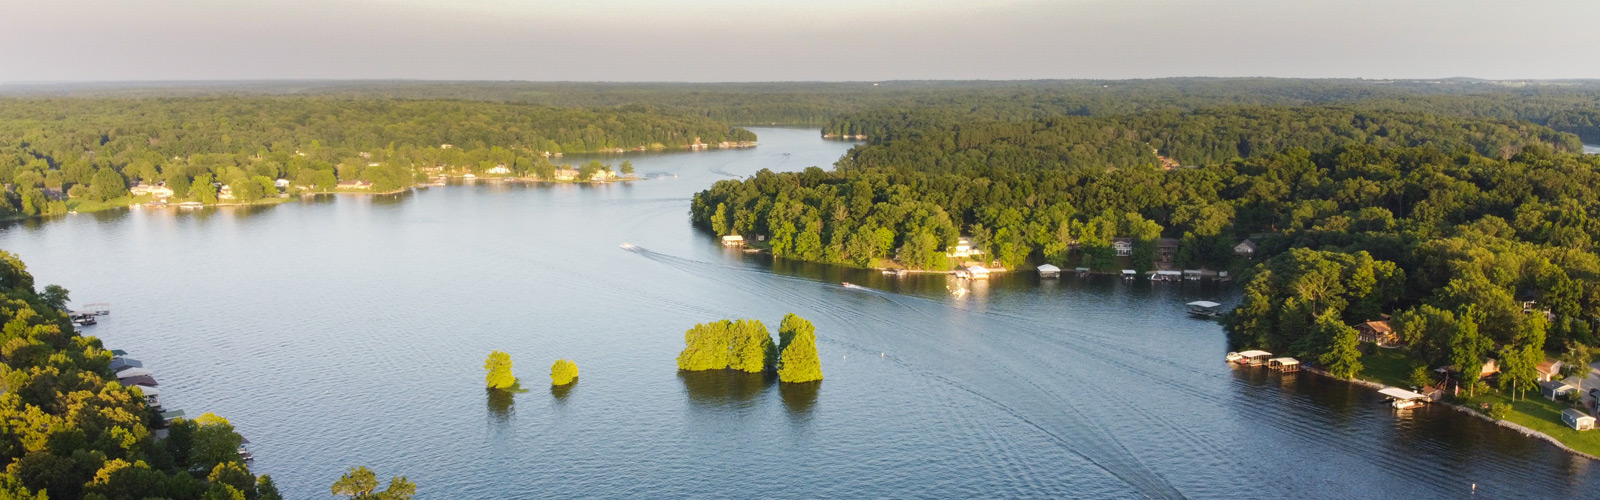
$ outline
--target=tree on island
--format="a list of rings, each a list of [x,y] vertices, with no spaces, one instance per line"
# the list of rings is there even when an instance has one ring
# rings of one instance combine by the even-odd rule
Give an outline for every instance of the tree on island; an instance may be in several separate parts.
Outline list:
[[[630,176],[634,174],[635,170],[633,164],[628,160],[624,160],[621,164],[619,168],[622,175],[626,176]]]
[[[359,466],[340,477],[331,487],[332,494],[346,497],[355,500],[409,500],[415,495],[416,485],[408,480],[405,476],[393,477],[385,490],[377,491],[378,481],[373,471],[364,466]]]
[[[575,382],[579,374],[578,366],[572,361],[563,359],[559,359],[552,364],[551,373],[552,384],[556,386],[564,386]]]
[[[768,330],[759,320],[727,320],[697,325],[685,333],[686,346],[677,359],[678,369],[690,371],[730,369],[759,374],[767,369],[769,359],[775,360],[777,351]]]
[[[811,322],[791,313],[784,317],[780,326],[780,355],[777,368],[778,375],[781,382],[792,383],[809,382],[823,379],[819,357],[816,349],[815,330]]]
[[[486,384],[489,389],[509,389],[516,385],[517,380],[512,371],[512,363],[509,354],[496,350],[488,355],[484,365],[486,372]]]

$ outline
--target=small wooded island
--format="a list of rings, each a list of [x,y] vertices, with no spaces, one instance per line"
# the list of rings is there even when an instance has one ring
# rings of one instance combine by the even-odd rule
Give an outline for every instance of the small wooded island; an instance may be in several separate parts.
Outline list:
[[[677,358],[678,369],[686,371],[728,370],[752,373],[776,372],[782,383],[798,383],[820,381],[823,377],[816,349],[814,327],[809,321],[791,313],[784,317],[780,326],[780,342],[774,345],[769,330],[758,320],[746,319],[721,321],[696,325],[685,333],[685,348]]]

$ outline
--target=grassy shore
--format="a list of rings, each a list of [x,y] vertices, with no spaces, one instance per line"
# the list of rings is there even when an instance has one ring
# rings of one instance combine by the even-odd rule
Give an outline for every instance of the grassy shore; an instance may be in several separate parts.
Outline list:
[[[1483,404],[1506,403],[1512,408],[1504,420],[1546,435],[1579,452],[1594,456],[1600,456],[1600,431],[1576,431],[1561,421],[1561,411],[1571,407],[1569,403],[1552,401],[1543,397],[1538,391],[1529,391],[1529,397],[1512,402],[1509,395],[1497,389],[1492,389],[1474,397],[1447,397],[1451,402],[1480,412]],[[1400,349],[1377,348],[1373,353],[1361,356],[1363,367],[1359,379],[1394,387],[1411,388],[1410,377],[1412,368],[1420,363]]]

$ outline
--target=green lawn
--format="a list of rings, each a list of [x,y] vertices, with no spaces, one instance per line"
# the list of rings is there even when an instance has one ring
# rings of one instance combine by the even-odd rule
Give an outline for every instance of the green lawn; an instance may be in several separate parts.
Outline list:
[[[1359,378],[1395,387],[1412,388],[1409,381],[1411,372],[1416,362],[1400,349],[1394,349],[1376,348],[1374,353],[1363,355],[1360,360],[1363,366]]]
[[[1513,407],[1506,420],[1551,436],[1573,449],[1592,455],[1600,456],[1600,431],[1576,431],[1561,421],[1561,411],[1571,407],[1568,403],[1552,401],[1531,390],[1527,398],[1513,402],[1502,392],[1495,390],[1463,402],[1463,405],[1476,409],[1483,403],[1510,403]]]

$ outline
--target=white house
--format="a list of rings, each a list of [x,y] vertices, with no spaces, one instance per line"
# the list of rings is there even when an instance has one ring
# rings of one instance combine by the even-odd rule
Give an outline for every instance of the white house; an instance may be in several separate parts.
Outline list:
[[[485,173],[495,175],[506,175],[511,173],[511,171],[505,164],[500,164],[496,166],[486,170]]]
[[[1121,257],[1131,256],[1133,245],[1131,239],[1127,238],[1115,238],[1112,242],[1112,246],[1115,251],[1117,256],[1123,256]]]

